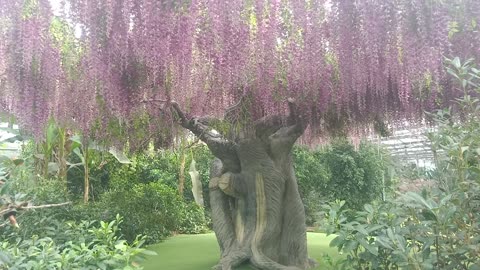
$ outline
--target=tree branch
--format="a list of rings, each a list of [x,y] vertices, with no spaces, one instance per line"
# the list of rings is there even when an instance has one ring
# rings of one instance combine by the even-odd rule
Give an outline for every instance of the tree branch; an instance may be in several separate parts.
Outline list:
[[[255,122],[255,130],[257,137],[261,138],[264,140],[278,132],[280,133],[274,136],[279,136],[281,132],[284,136],[288,136],[295,135],[292,133],[296,133],[299,137],[303,133],[306,127],[305,121],[300,117],[294,98],[288,98],[289,115],[285,116],[277,115],[264,117],[260,119]],[[285,134],[285,127],[290,127],[288,132]],[[280,132],[278,131],[283,130]]]
[[[146,103],[157,102],[164,103],[168,102],[168,100],[160,99],[144,99],[140,101],[142,102],[140,103]]]
[[[209,187],[211,190],[215,189],[219,189],[226,194],[232,197],[239,198],[244,196],[247,192],[247,188],[245,185],[245,181],[242,174],[236,173],[232,173],[228,172],[218,177],[213,177],[209,183]]]
[[[290,113],[288,117],[288,126],[282,127],[269,136],[268,138],[270,145],[271,153],[276,156],[281,156],[286,150],[286,152],[290,151],[293,146],[295,142],[304,132],[307,126],[306,122],[298,113],[297,107],[294,99],[290,98],[289,97],[288,102]]]
[[[288,105],[290,112],[289,118],[289,122],[288,124],[293,127],[292,132],[295,132],[298,137],[302,135],[305,130],[307,126],[307,122],[298,114],[297,103],[296,105],[294,98],[290,98],[286,101],[288,101]]]
[[[269,116],[263,117],[255,122],[254,124],[255,130],[257,137],[267,137],[279,129],[284,125],[287,123],[287,117],[278,115],[272,115],[274,116]]]
[[[51,204],[47,204],[43,205],[33,206],[20,207],[19,210],[23,210],[38,209],[45,208],[56,207],[63,206],[71,204],[71,202],[63,202],[65,203]]]
[[[206,143],[209,148],[214,156],[218,157],[222,162],[224,167],[224,171],[240,172],[240,163],[238,157],[236,153],[236,144],[226,139],[222,135],[213,132],[211,127],[201,122],[198,118],[193,117],[189,119],[174,100],[171,104],[173,110],[178,116],[180,125],[185,128],[189,130],[201,140]]]
[[[12,205],[7,208],[0,211],[0,215],[3,215],[13,210],[26,210],[37,209],[54,207],[63,206],[70,204],[72,203],[70,202],[66,202],[62,203],[54,204],[49,204],[34,206],[30,206],[22,204],[18,205]]]

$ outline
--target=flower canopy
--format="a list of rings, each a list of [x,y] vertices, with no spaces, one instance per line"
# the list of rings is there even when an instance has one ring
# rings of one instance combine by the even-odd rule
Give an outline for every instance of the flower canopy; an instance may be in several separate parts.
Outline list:
[[[444,58],[456,57],[480,59],[480,1],[475,0],[257,0],[68,0],[60,2],[58,11],[54,14],[48,0],[0,0],[0,86],[2,108],[16,116],[20,124],[35,134],[40,134],[50,118],[67,127],[95,134],[133,138],[140,128],[144,137],[155,136],[165,139],[172,134],[174,123],[168,105],[172,99],[191,114],[221,117],[225,110],[243,98],[246,110],[243,115],[253,120],[266,115],[281,113],[287,109],[287,98],[295,98],[304,117],[310,120],[312,133],[347,126],[361,126],[371,122],[421,116],[422,111],[432,109],[460,94],[451,83],[443,67]]]

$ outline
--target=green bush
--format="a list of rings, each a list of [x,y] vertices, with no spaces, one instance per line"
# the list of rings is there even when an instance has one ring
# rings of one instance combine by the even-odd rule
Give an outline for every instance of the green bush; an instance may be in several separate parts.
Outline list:
[[[436,169],[433,175],[438,182],[440,189],[423,190],[422,194],[412,193],[405,194],[394,201],[388,201],[376,206],[366,204],[363,211],[352,212],[343,208],[344,202],[337,202],[326,206],[325,218],[327,231],[339,235],[330,243],[349,256],[342,261],[343,269],[480,269],[479,251],[480,247],[480,104],[480,70],[476,69],[471,59],[462,64],[458,58],[450,61],[447,71],[459,80],[465,96],[457,99],[452,107],[430,114],[437,127],[437,131],[429,135],[436,158]],[[355,220],[349,220],[346,216],[356,216]]]
[[[329,245],[348,255],[340,262],[344,269],[450,269],[480,269],[480,262],[478,258],[478,252],[480,245],[479,185],[472,185],[470,190],[466,193],[461,191],[450,193],[439,191],[433,191],[429,194],[408,193],[393,201],[389,201],[374,205],[366,204],[363,211],[355,211],[344,208],[344,201],[338,201],[327,206],[325,213],[325,231],[338,235]],[[356,219],[350,220],[351,215]]]
[[[206,233],[208,230],[207,223],[208,225],[204,211],[204,209],[192,201],[191,203],[183,203],[184,208],[181,215],[181,222],[178,231],[179,233],[188,234],[195,234]]]
[[[178,194],[178,181],[180,165],[178,154],[171,151],[162,151],[146,154],[137,154],[130,158],[131,164],[121,164],[112,159],[108,161],[104,170],[108,171],[110,192],[105,193],[102,197],[100,204],[104,204],[103,208],[108,209],[109,215],[120,213],[126,220],[121,229],[129,240],[138,233],[148,235],[147,242],[152,243],[163,239],[173,232],[188,233],[200,233],[206,231],[210,222],[208,218],[208,192],[209,168],[212,158],[211,154],[206,146],[201,145],[192,149],[187,155],[185,173],[186,179],[183,200]],[[197,166],[203,184],[206,208],[201,208],[194,203],[188,171],[192,158],[196,158]],[[153,192],[150,197],[141,195],[148,192]],[[143,224],[149,220],[153,221],[151,225]],[[150,209],[156,209],[153,213]],[[133,223],[129,222],[131,218]]]
[[[456,99],[450,107],[431,114],[430,115],[438,130],[427,135],[431,141],[437,167],[432,176],[438,180],[441,187],[447,190],[453,190],[457,189],[459,185],[464,185],[470,181],[480,182],[480,70],[475,67],[475,65],[471,59],[462,64],[458,58],[448,61],[447,71],[455,77],[464,92],[464,96]]]
[[[159,182],[174,189],[177,189],[177,181],[180,167],[177,154],[170,150],[163,150],[150,153],[138,153],[129,157],[131,164],[122,164],[112,157],[105,159],[105,165],[102,169],[108,173],[108,187],[111,189],[127,189],[132,187],[137,184],[147,184],[153,182]]]
[[[108,158],[105,160],[106,164],[103,169],[108,177],[108,185],[110,189],[127,189],[137,184],[146,184],[152,182],[159,182],[173,189],[177,189],[180,167],[180,154],[170,150],[162,150],[151,153],[141,153],[130,157],[131,164],[121,164],[113,158]],[[204,145],[199,145],[189,150],[186,154],[185,170],[184,174],[186,178],[184,189],[184,199],[189,202],[194,200],[191,190],[191,183],[188,171],[193,158],[196,162],[196,167],[203,185],[205,206],[209,210],[208,186],[210,165],[213,159],[209,149]]]
[[[204,202],[205,211],[208,212],[210,211],[210,205],[208,184],[210,179],[210,167],[214,158],[210,151],[206,145],[199,145],[194,147],[187,156],[186,161],[185,175],[187,180],[185,184],[185,188],[184,197],[187,201],[194,201],[193,195],[191,191],[192,185],[188,171],[193,158],[196,163],[196,168],[199,173],[200,179],[202,183]]]
[[[300,195],[304,204],[306,217],[306,223],[310,226],[314,224],[318,218],[318,213],[320,210],[320,206],[327,198],[326,189],[327,191],[327,186],[330,176],[324,163],[322,163],[321,156],[321,152],[317,151],[312,151],[303,147],[294,147],[293,152],[294,166]]]
[[[46,237],[32,236],[28,238],[24,238],[19,232],[10,232],[18,237],[4,239],[0,238],[0,269],[90,269],[94,270],[99,269],[142,269],[133,260],[139,258],[139,255],[152,253],[140,248],[144,241],[144,237],[138,237],[130,244],[118,237],[118,227],[122,222],[121,218],[117,216],[115,220],[109,223],[103,222],[86,221],[79,223],[70,223],[62,224],[62,227],[55,228],[55,231],[65,230],[64,234],[68,236],[66,240],[62,240],[52,237]]]
[[[327,184],[326,193],[330,201],[335,200],[344,200],[347,208],[361,210],[363,205],[377,199],[381,199],[382,191],[384,185],[382,179],[385,169],[383,160],[379,158],[378,151],[373,145],[366,143],[361,143],[357,152],[353,145],[345,141],[341,140],[335,142],[330,146],[323,150],[321,157],[322,162],[326,165],[330,178]]]
[[[152,182],[147,184],[137,184],[130,189],[122,190],[111,190],[103,195],[101,203],[108,212],[107,216],[111,217],[119,214],[124,217],[124,221],[120,227],[122,233],[128,241],[133,241],[138,234],[147,235],[146,239],[147,243],[154,243],[162,240],[173,232],[178,231],[182,220],[182,214],[184,210],[184,204],[177,191],[159,182]]]

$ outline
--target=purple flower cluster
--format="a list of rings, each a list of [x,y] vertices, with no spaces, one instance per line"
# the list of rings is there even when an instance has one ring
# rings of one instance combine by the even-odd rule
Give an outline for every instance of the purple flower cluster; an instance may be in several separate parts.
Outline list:
[[[480,0],[439,1],[417,0],[316,0],[259,0],[251,1],[229,0],[132,0],[66,1],[62,15],[73,29],[80,29],[81,36],[73,37],[77,45],[75,72],[67,68],[59,45],[52,41],[50,26],[53,17],[48,0],[29,1],[0,0],[0,73],[5,70],[8,84],[2,90],[2,105],[16,115],[23,126],[38,135],[50,116],[68,126],[105,138],[114,133],[128,140],[136,136],[135,129],[142,128],[149,134],[167,134],[175,129],[170,113],[164,104],[140,102],[146,99],[175,100],[191,114],[221,116],[225,109],[246,95],[249,99],[249,117],[255,118],[286,111],[286,99],[293,96],[299,104],[303,115],[311,120],[314,135],[324,128],[333,128],[336,121],[341,126],[361,126],[380,119],[418,118],[422,112],[443,104],[457,95],[443,69],[443,57],[480,58]],[[168,141],[172,136],[162,135]]]

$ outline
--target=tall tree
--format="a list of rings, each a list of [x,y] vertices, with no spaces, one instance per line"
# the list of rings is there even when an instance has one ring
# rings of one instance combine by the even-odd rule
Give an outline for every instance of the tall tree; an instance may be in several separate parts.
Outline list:
[[[347,132],[374,122],[421,118],[423,110],[431,109],[461,94],[451,84],[442,67],[444,57],[480,58],[480,0],[437,1],[425,0],[177,0],[63,0],[54,16],[47,0],[0,0],[0,68],[3,108],[16,116],[21,125],[40,137],[49,117],[67,127],[112,144],[127,144],[131,149],[140,148],[154,138],[156,145],[169,145],[178,123],[202,139],[217,158],[212,169],[210,184],[214,227],[223,254],[217,269],[230,269],[247,259],[259,269],[305,269],[312,265],[307,255],[303,207],[299,197],[290,154],[292,145],[307,130],[308,139],[332,131]]]

